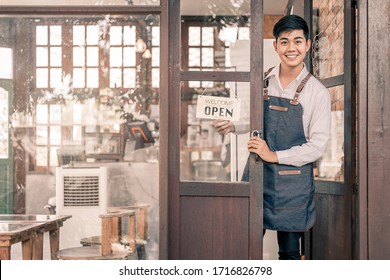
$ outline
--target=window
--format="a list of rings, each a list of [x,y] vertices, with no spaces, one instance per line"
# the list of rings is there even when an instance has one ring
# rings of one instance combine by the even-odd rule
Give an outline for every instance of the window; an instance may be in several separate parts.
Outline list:
[[[75,25],[73,28],[73,85],[74,88],[99,88],[99,73],[98,69],[99,63],[99,26],[95,25]]]
[[[110,31],[110,88],[136,88],[136,50],[135,46],[136,42],[136,26],[111,26]]]
[[[147,26],[133,20],[107,17],[92,19],[69,19],[35,20],[35,79],[36,97],[39,101],[36,107],[35,126],[36,156],[35,166],[39,169],[58,165],[57,151],[64,146],[88,146],[89,150],[98,151],[95,145],[91,147],[91,131],[98,133],[103,129],[106,134],[107,124],[115,123],[116,129],[107,129],[114,133],[119,133],[120,114],[115,112],[120,110],[121,100],[124,96],[128,97],[140,86],[159,88],[159,34],[160,30],[159,26]]]
[[[57,25],[37,25],[36,28],[36,88],[55,88],[60,86],[62,81],[62,30],[61,26]]]
[[[205,70],[214,68],[214,27],[208,27],[190,26],[188,29],[188,64],[189,70]],[[202,81],[204,82],[191,81],[189,83],[189,87],[213,87],[213,82]]]

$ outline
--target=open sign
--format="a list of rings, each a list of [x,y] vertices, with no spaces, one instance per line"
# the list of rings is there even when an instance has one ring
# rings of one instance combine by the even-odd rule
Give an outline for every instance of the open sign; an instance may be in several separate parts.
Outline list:
[[[210,96],[199,95],[196,110],[196,118],[213,119],[217,119],[234,121],[238,121],[240,116],[240,100],[234,98],[230,98]]]

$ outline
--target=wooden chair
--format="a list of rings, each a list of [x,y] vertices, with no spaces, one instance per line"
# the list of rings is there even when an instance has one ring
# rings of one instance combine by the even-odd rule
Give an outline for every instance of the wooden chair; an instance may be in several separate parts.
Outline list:
[[[148,210],[150,206],[149,204],[135,204],[133,205],[128,206],[110,207],[108,208],[108,212],[116,212],[133,210],[135,211],[136,219],[136,240],[143,240],[147,242],[149,240],[148,221]]]
[[[57,258],[63,260],[98,260],[107,259],[111,260],[130,259],[137,259],[135,243],[135,210],[127,210],[125,211],[112,212],[98,216],[101,218],[102,233],[100,241],[100,244],[91,244],[91,246],[86,246],[71,248],[60,250],[57,254]],[[126,230],[122,225],[126,225]]]

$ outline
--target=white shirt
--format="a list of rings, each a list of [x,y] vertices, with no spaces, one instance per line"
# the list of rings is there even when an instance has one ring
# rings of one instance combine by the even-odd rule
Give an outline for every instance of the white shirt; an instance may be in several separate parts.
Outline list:
[[[298,101],[302,105],[303,111],[303,124],[304,132],[307,142],[300,146],[295,146],[289,149],[285,150],[276,151],[279,163],[288,165],[301,166],[316,161],[324,154],[329,137],[330,129],[331,110],[330,95],[326,87],[320,82],[312,76],[308,81],[299,95]],[[301,81],[305,78],[308,72],[305,66],[297,77],[287,87],[283,89],[280,82],[279,75],[280,64],[268,74],[269,79],[268,92],[270,96],[282,97],[292,99]],[[236,126],[237,133],[240,133],[244,127]]]

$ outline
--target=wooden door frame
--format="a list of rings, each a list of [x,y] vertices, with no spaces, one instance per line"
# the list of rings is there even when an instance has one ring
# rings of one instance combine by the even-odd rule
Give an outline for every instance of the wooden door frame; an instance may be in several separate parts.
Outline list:
[[[388,221],[389,206],[388,202],[390,195],[388,187],[388,167],[390,162],[389,137],[389,99],[390,86],[388,82],[390,67],[388,63],[389,51],[389,41],[382,38],[382,33],[388,29],[389,23],[388,13],[390,2],[386,0],[378,1],[356,1],[358,6],[358,19],[357,23],[358,29],[358,82],[358,144],[358,160],[357,173],[358,187],[356,207],[357,217],[356,228],[357,234],[355,255],[357,259],[368,260],[388,260],[390,256],[390,245],[388,241],[388,233],[390,229]]]
[[[357,179],[359,190],[356,199],[357,208],[356,209],[356,229],[355,252],[354,259],[366,260],[369,259],[368,241],[368,117],[367,119],[368,111],[367,107],[368,105],[368,14],[367,1],[358,1],[358,21],[357,25],[358,29],[358,74],[358,79],[357,83],[358,87],[358,132],[358,159],[359,163],[357,169]]]
[[[344,0],[344,51],[344,73],[341,75],[325,79],[321,81],[326,87],[332,87],[344,84],[344,182],[326,182],[316,181],[316,193],[330,194],[340,196],[344,196],[343,201],[345,205],[341,214],[345,220],[351,224],[345,228],[344,236],[341,237],[344,245],[345,258],[352,259],[356,257],[356,245],[357,239],[356,224],[357,220],[356,213],[357,177],[357,162],[356,164],[358,143],[357,130],[358,120],[356,119],[357,113],[356,75],[356,54],[355,50],[356,44],[356,1]],[[313,234],[312,236],[312,230],[305,235],[305,259],[312,259]],[[312,1],[308,1],[305,5],[304,9],[305,17],[310,24],[310,32],[312,32],[312,12],[313,8]],[[312,71],[311,57],[309,59],[311,73]]]
[[[180,113],[180,95],[181,81],[192,80],[216,81],[221,80],[228,80],[242,82],[250,82],[250,97],[252,101],[250,106],[251,114],[251,129],[262,129],[262,109],[263,103],[256,94],[262,92],[263,52],[263,4],[263,0],[251,0],[251,15],[257,15],[251,18],[251,38],[260,38],[256,40],[250,40],[250,50],[251,59],[250,72],[212,72],[211,76],[209,72],[181,71],[181,47],[180,0],[171,0],[168,5],[168,58],[168,90],[169,94],[161,107],[166,112],[161,122],[163,126],[161,130],[162,142],[161,141],[160,172],[165,178],[160,177],[160,190],[164,189],[168,196],[166,201],[160,197],[160,202],[167,206],[167,222],[168,228],[166,232],[168,237],[166,243],[169,250],[166,256],[169,259],[178,259],[180,255],[180,245],[178,241],[180,234],[180,196],[191,194],[194,187],[198,190],[203,189],[205,195],[225,196],[229,194],[250,196],[250,207],[249,211],[250,219],[249,237],[250,243],[249,254],[251,259],[262,259],[262,239],[261,235],[263,227],[262,222],[262,188],[252,188],[253,182],[262,182],[262,167],[254,169],[254,158],[251,164],[251,172],[252,176],[249,189],[241,189],[236,187],[241,183],[230,183],[226,187],[226,183],[212,184],[217,187],[210,193],[207,187],[208,183],[180,183],[180,138],[180,122],[176,121]],[[255,112],[261,116],[254,119]]]

